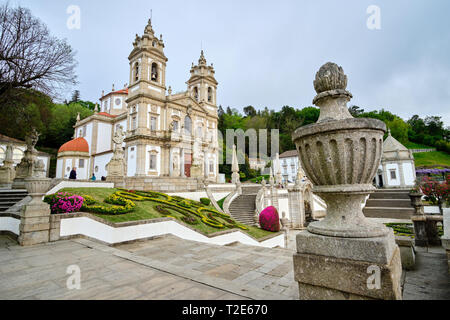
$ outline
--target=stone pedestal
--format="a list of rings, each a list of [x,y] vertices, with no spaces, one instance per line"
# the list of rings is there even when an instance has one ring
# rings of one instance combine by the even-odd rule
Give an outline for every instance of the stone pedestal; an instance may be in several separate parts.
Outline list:
[[[426,224],[426,219],[425,215],[412,215],[411,219],[414,225],[415,243],[416,246],[425,247],[428,245],[427,233],[425,228]]]
[[[317,93],[312,103],[320,107],[320,115],[316,124],[300,127],[294,132],[293,137],[304,169],[309,179],[313,184],[313,191],[323,199],[327,206],[327,215],[323,220],[310,223],[307,230],[297,234],[297,252],[294,256],[294,275],[299,287],[300,299],[402,299],[400,286],[401,270],[400,250],[396,244],[393,232],[382,224],[366,219],[362,211],[361,204],[374,189],[372,181],[379,166],[386,127],[384,123],[375,119],[353,118],[348,110],[347,104],[353,95],[346,90],[347,78],[342,68],[333,63],[327,63],[320,68],[316,75],[314,86]]]
[[[372,238],[348,238],[332,237],[313,234],[307,231],[302,231],[297,236],[297,252],[294,256],[294,274],[299,286],[299,298],[306,300],[344,300],[389,299],[401,299],[401,291],[400,284],[401,270],[400,251],[395,242],[393,231],[384,236]]]
[[[13,164],[13,162],[7,161],[5,160],[2,167],[0,167],[0,187],[5,188],[11,188],[15,177],[15,170]]]
[[[49,205],[43,202],[41,198],[48,189],[50,185],[51,179],[45,178],[26,178],[25,183],[27,190],[32,198],[31,202],[27,205],[23,207],[21,214],[21,221],[19,229],[20,233],[18,240],[20,245],[25,246],[48,242],[50,235],[50,217],[51,211]]]
[[[123,178],[125,175],[125,164],[123,158],[115,158],[113,157],[110,162],[106,165],[106,169],[108,173],[107,176],[110,177],[114,177]]]
[[[204,176],[203,171],[201,165],[192,165],[190,171],[191,169],[191,177],[194,178],[199,178]]]

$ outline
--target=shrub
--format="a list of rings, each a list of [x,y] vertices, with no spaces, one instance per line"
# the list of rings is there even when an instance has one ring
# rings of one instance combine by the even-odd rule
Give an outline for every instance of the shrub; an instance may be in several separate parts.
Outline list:
[[[259,216],[259,221],[261,228],[268,231],[277,232],[280,230],[280,225],[278,212],[276,208],[272,206],[269,206],[262,211]]]
[[[66,213],[77,212],[81,209],[84,201],[83,197],[69,193],[63,192],[54,194],[48,195],[44,197],[44,201],[50,205],[51,213],[54,214]]]
[[[200,198],[200,202],[205,205],[208,206],[211,202],[212,201],[208,198]]]

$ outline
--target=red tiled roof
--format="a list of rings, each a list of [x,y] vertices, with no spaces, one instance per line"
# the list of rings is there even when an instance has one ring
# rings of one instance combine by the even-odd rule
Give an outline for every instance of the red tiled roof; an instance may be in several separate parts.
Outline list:
[[[88,152],[89,152],[89,146],[87,142],[84,138],[80,137],[72,140],[64,144],[59,148],[58,153],[64,152],[67,151]]]
[[[113,118],[117,117],[117,115],[112,115],[108,113],[104,112],[100,112],[96,114],[108,117]]]
[[[123,88],[123,89],[115,91],[110,92],[101,97],[100,99],[102,99],[107,96],[113,94],[124,94],[128,95],[128,88]]]

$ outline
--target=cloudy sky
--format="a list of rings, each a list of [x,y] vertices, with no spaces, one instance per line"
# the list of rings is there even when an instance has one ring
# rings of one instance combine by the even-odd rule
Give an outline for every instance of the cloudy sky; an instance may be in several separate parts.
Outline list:
[[[349,79],[348,89],[355,98],[350,102],[367,110],[385,108],[408,120],[413,114],[442,116],[446,125],[450,125],[450,7],[449,0],[403,0],[390,1],[370,0],[260,1],[245,0],[232,1],[68,0],[9,0],[12,5],[20,4],[31,9],[32,13],[43,20],[54,35],[67,40],[77,52],[79,88],[83,99],[97,102],[102,90],[108,91],[115,82],[116,89],[129,81],[128,58],[136,32],[142,34],[152,9],[153,15],[153,28],[157,34],[163,34],[166,55],[168,59],[166,82],[175,92],[185,90],[191,62],[197,62],[202,46],[208,63],[213,62],[219,83],[218,104],[239,109],[251,104],[257,108],[267,107],[278,110],[284,105],[301,108],[310,105],[315,94],[312,83],[316,71],[327,61],[333,61],[342,66]],[[71,4],[80,7],[80,29],[69,29],[66,24],[69,17],[67,9]],[[366,12],[371,4],[380,7],[380,29],[369,29],[366,22],[372,16]]]

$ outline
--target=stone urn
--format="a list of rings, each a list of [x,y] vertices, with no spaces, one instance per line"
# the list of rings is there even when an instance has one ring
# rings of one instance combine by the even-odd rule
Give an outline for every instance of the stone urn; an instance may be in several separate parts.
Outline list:
[[[49,178],[33,177],[29,177],[24,179],[26,189],[27,189],[28,193],[32,198],[31,203],[30,201],[29,205],[38,204],[42,204],[42,197],[49,189],[51,183],[51,179]]]
[[[416,214],[418,214],[419,213],[417,209],[420,207],[423,207],[422,200],[422,198],[423,194],[419,192],[412,192],[408,194],[411,200],[411,205],[416,209]],[[423,214],[423,212],[422,212],[419,214]]]
[[[361,206],[367,195],[375,191],[372,181],[379,166],[382,152],[383,136],[386,131],[386,126],[382,121],[375,119],[353,118],[349,112],[346,104],[352,97],[351,93],[345,90],[347,83],[347,78],[341,67],[333,63],[327,63],[317,72],[314,84],[317,94],[312,103],[320,107],[320,116],[317,123],[298,128],[293,135],[293,140],[296,145],[301,162],[307,176],[313,184],[313,192],[323,198],[327,205],[327,215],[323,220],[310,223],[306,229],[311,233],[328,236],[355,238],[367,238],[384,236],[390,231],[382,224],[373,222],[365,218]]]

